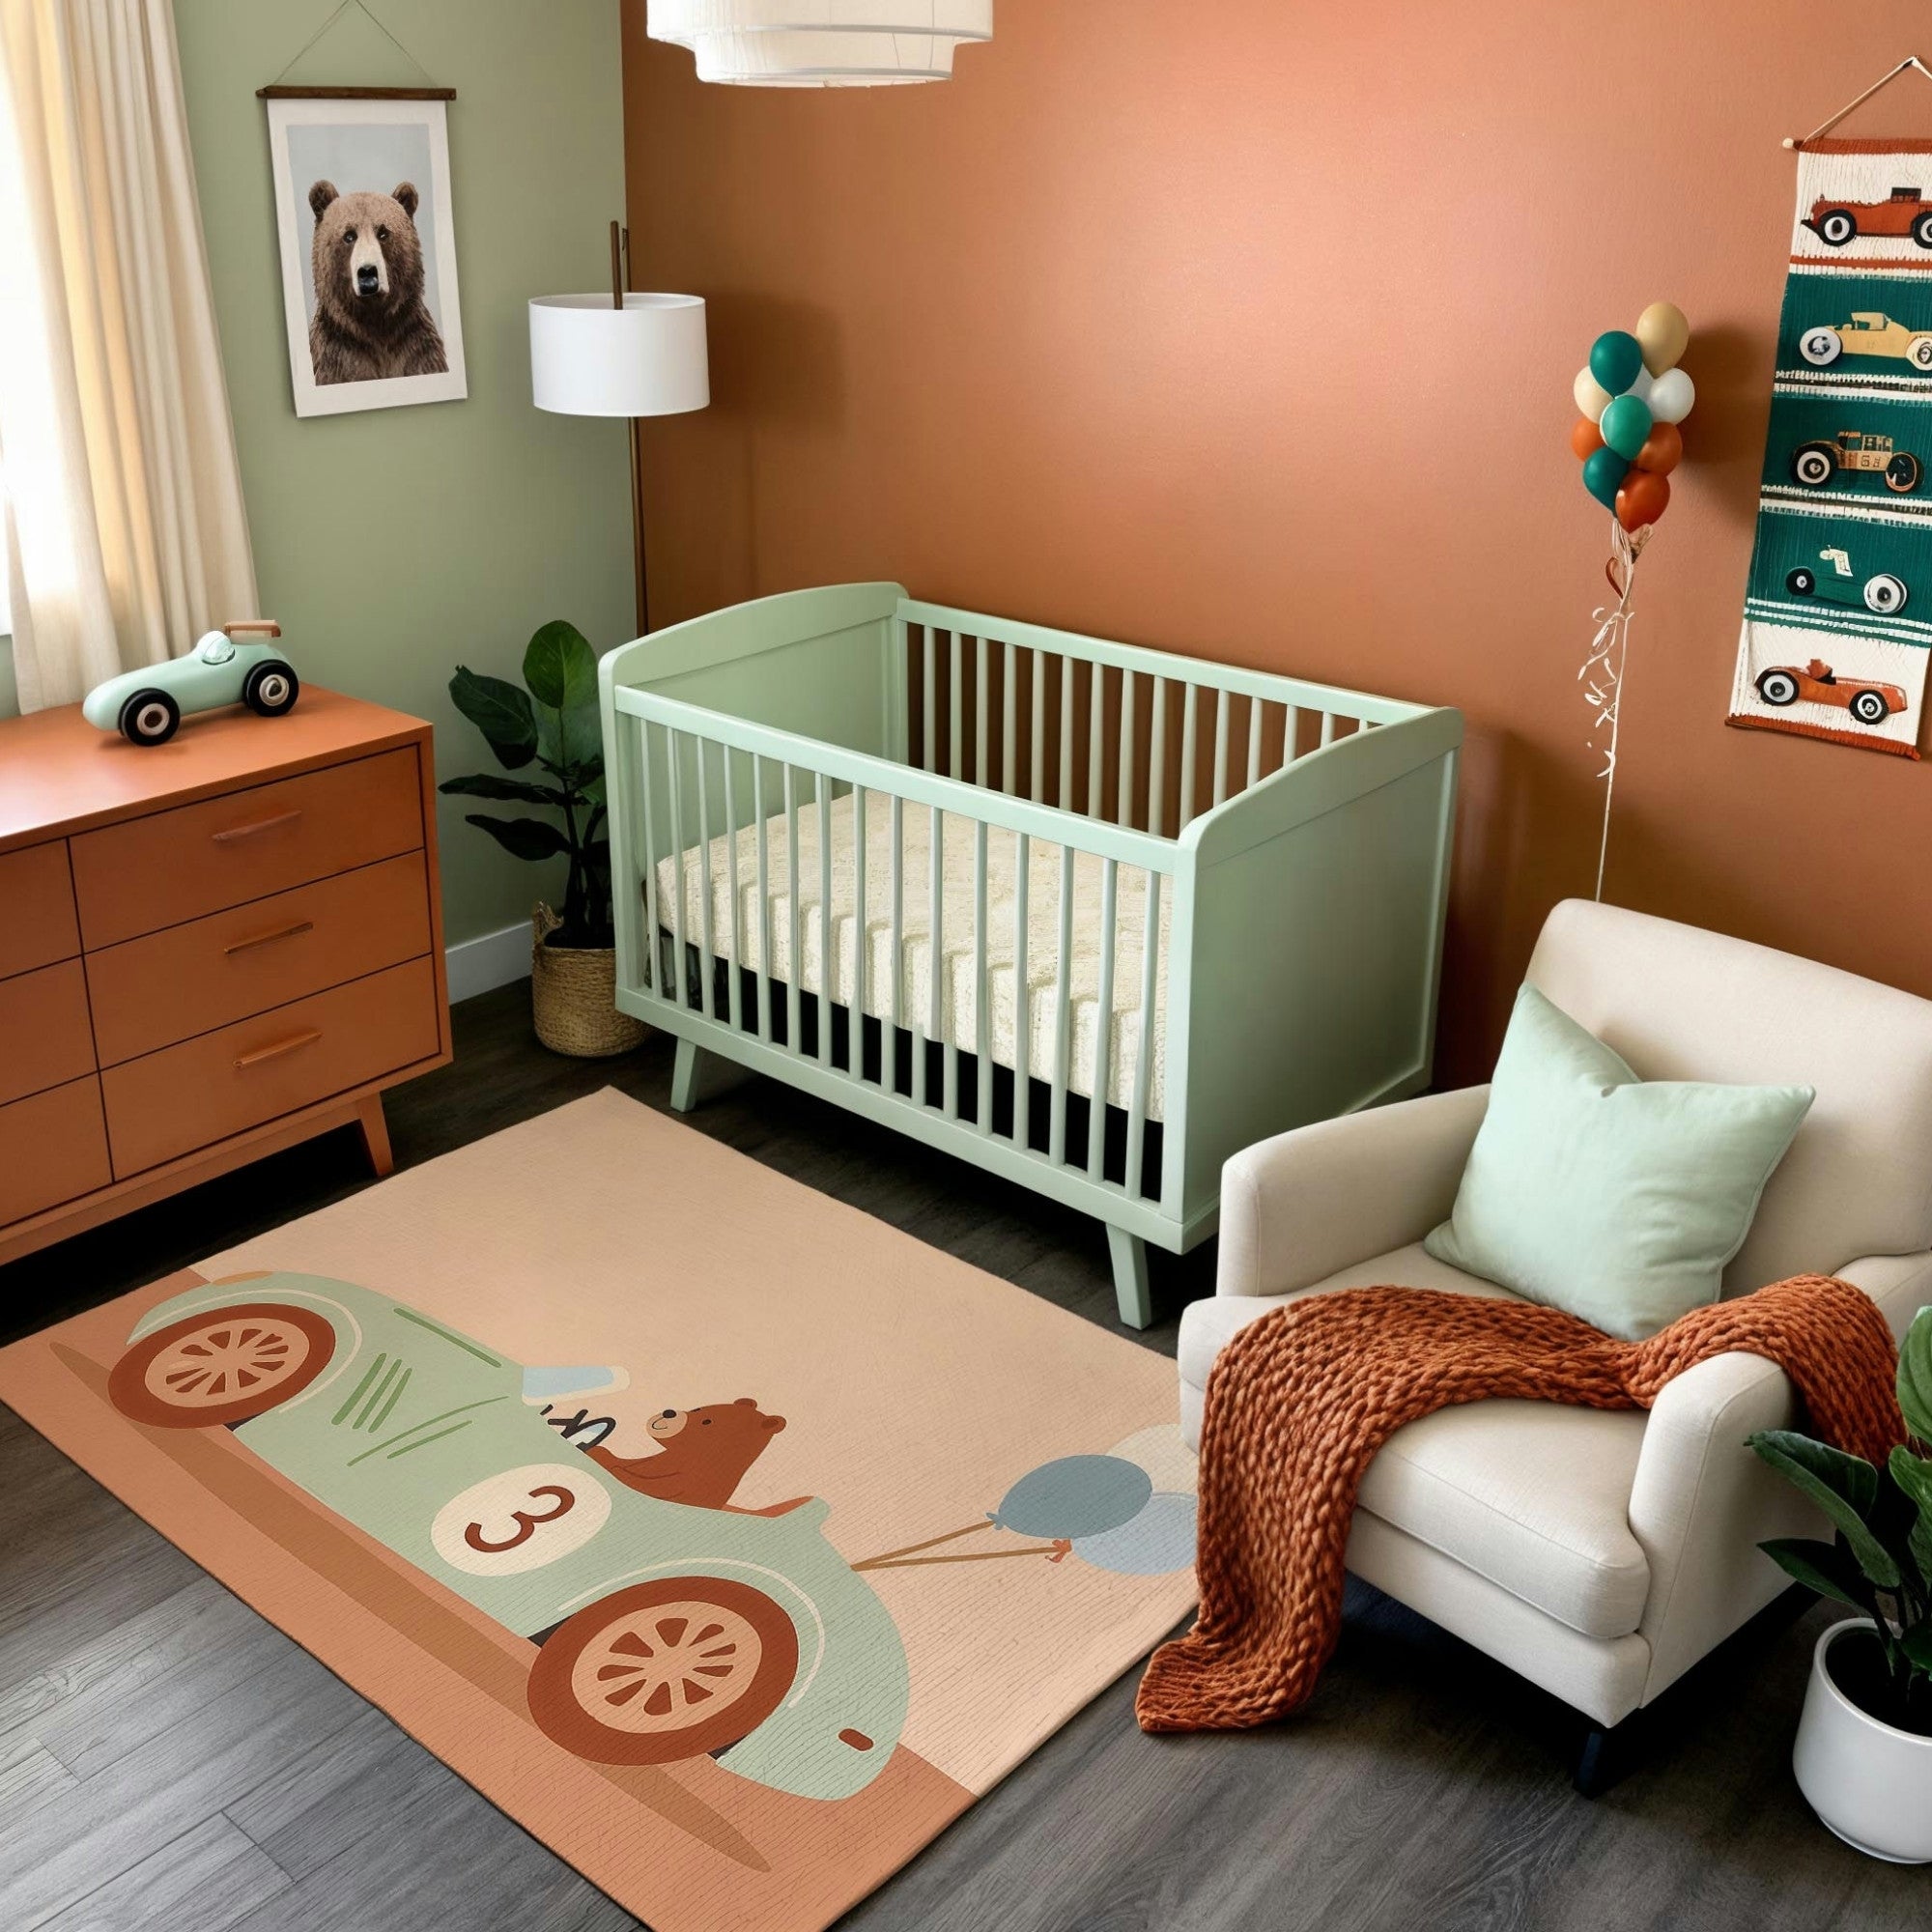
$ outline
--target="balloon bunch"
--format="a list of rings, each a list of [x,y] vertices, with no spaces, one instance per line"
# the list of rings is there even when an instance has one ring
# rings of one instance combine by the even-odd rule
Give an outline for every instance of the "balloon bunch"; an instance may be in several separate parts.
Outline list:
[[[1572,430],[1572,447],[1582,463],[1582,479],[1590,494],[1614,513],[1622,529],[1632,533],[1657,523],[1671,499],[1668,478],[1684,456],[1680,425],[1694,407],[1695,393],[1690,378],[1677,365],[1690,340],[1689,321],[1673,303],[1656,302],[1645,309],[1633,332],[1613,329],[1599,336],[1591,348],[1588,364],[1575,379],[1574,395],[1581,414]]]

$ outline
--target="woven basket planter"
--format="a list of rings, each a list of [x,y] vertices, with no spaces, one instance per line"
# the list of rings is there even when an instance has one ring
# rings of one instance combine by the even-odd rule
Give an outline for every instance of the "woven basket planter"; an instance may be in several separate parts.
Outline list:
[[[572,1057],[607,1059],[632,1050],[643,1041],[646,1030],[641,1023],[617,1009],[614,1003],[615,952],[610,949],[556,949],[546,944],[547,937],[562,923],[549,905],[539,902],[533,913],[532,1001],[534,1027],[539,1040],[553,1051]]]

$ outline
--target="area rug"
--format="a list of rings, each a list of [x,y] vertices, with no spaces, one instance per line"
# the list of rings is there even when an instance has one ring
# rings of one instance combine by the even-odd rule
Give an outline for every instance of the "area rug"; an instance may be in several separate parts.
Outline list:
[[[1172,1364],[608,1091],[472,1145],[0,1351],[0,1398],[173,1541],[656,1932],[816,1932],[877,1886],[1168,1632],[1193,1605],[1193,1462],[1178,1438]]]

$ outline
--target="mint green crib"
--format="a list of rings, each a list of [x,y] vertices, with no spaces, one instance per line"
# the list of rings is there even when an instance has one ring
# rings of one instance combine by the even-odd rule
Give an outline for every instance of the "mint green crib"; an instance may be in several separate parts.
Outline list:
[[[1150,1323],[1147,1242],[1182,1253],[1215,1231],[1222,1161],[1253,1141],[1316,1120],[1414,1094],[1430,1077],[1462,722],[1459,714],[933,606],[888,582],[791,592],[703,616],[611,651],[601,663],[620,1009],[678,1038],[673,1105],[696,1105],[707,1054],[772,1075],[1097,1217],[1107,1227],[1122,1321]]]

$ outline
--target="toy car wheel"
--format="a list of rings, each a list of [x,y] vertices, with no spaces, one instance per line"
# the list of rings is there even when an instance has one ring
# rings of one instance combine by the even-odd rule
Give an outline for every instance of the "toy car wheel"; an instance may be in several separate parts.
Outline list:
[[[1858,224],[1855,215],[1845,209],[1829,209],[1819,217],[1815,225],[1815,231],[1828,245],[1842,247],[1858,236]]]
[[[301,1392],[324,1371],[336,1350],[335,1328],[317,1311],[281,1303],[216,1306],[164,1326],[129,1347],[109,1375],[109,1398],[119,1412],[146,1425],[168,1428],[209,1428],[242,1422],[265,1413]]]
[[[1932,211],[1917,216],[1912,225],[1911,232],[1913,240],[1922,248],[1932,249]]]
[[[1798,567],[1788,573],[1785,582],[1787,590],[1796,596],[1808,597],[1814,593],[1816,586],[1815,573],[1805,567]]]
[[[1855,694],[1848,707],[1853,717],[1862,724],[1874,726],[1883,724],[1889,714],[1889,708],[1884,696],[1879,692],[1867,690]]]
[[[573,1615],[544,1643],[530,1676],[527,1694],[531,1715],[548,1737],[579,1756],[599,1763],[668,1763],[711,1753],[744,1739],[776,1711],[794,1681],[798,1662],[797,1634],[790,1618],[768,1595],[737,1580],[706,1577],[658,1578],[618,1591]]]
[[[1908,595],[1907,587],[1900,579],[1889,573],[1880,573],[1867,580],[1863,587],[1863,601],[1868,609],[1878,614],[1890,614],[1902,609],[1906,603]]]
[[[1761,675],[1755,684],[1758,694],[1766,703],[1779,707],[1790,706],[1799,697],[1799,686],[1794,676],[1786,670],[1775,669]]]
[[[1835,450],[1828,443],[1812,442],[1802,445],[1793,455],[1791,469],[1795,480],[1801,484],[1816,488],[1829,483],[1837,466]]]
[[[299,694],[298,679],[292,667],[283,662],[271,660],[257,666],[250,670],[244,683],[242,695],[244,703],[262,717],[283,716],[293,708]]]
[[[135,745],[157,746],[165,743],[175,734],[180,723],[180,710],[174,699],[165,692],[150,689],[134,693],[124,703],[118,719],[118,727],[124,738]]]
[[[1826,366],[1836,360],[1844,349],[1842,339],[1835,328],[1822,327],[1808,330],[1801,337],[1800,352],[1805,360],[1815,366]]]
[[[1897,452],[1890,460],[1884,473],[1887,487],[1895,494],[1908,494],[1917,488],[1922,476],[1922,467],[1918,457],[1906,452]]]
[[[1907,359],[1919,371],[1932,371],[1932,333],[1912,336],[1907,348]]]

